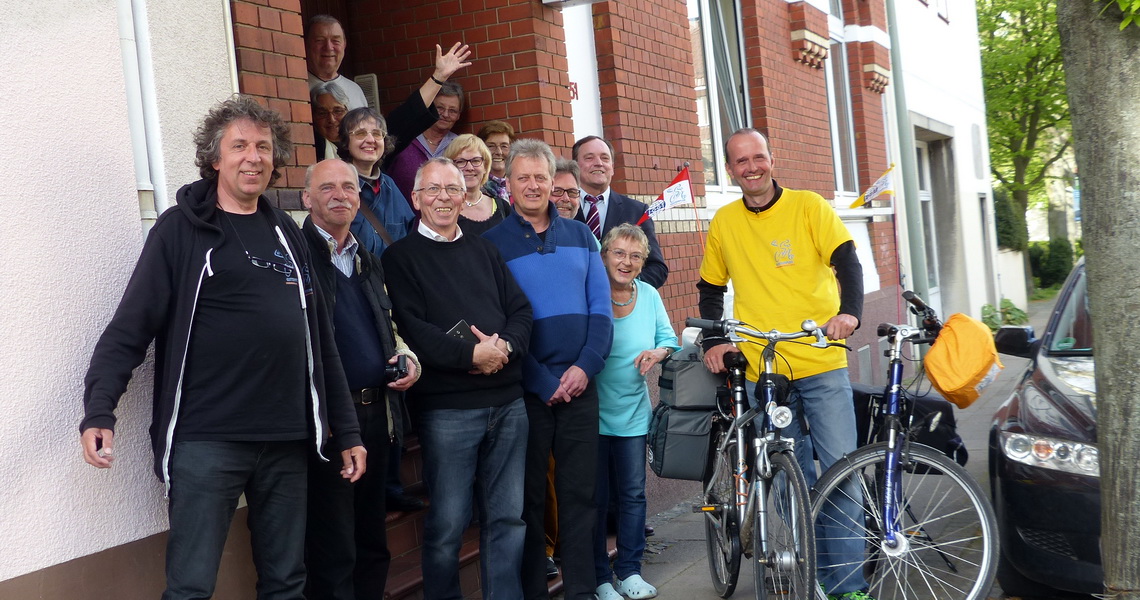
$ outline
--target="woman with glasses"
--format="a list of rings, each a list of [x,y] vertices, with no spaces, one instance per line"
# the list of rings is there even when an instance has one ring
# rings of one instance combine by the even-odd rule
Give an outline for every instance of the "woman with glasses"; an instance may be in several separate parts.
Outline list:
[[[318,161],[337,156],[337,145],[340,138],[340,123],[348,111],[349,98],[340,86],[332,82],[324,82],[312,89],[310,93],[315,134],[315,143]]]
[[[645,547],[646,502],[645,493],[645,470],[646,440],[651,413],[650,399],[646,379],[649,370],[679,348],[668,314],[656,289],[638,278],[649,252],[648,238],[640,228],[631,224],[622,224],[610,230],[602,240],[602,257],[609,279],[614,328],[612,347],[604,368],[595,379],[599,396],[599,437],[595,495],[597,514],[595,536],[595,564],[598,600],[623,600],[623,596],[636,600],[655,597],[658,591],[641,577],[641,562]],[[611,567],[606,551],[606,527],[611,485],[615,486],[617,535],[617,555]]]
[[[513,127],[507,122],[495,120],[487,123],[478,131],[478,137],[484,141],[490,151],[491,157],[488,179],[483,188],[485,193],[489,196],[510,202],[510,195],[505,173],[506,167],[506,160],[512,143],[517,139]]]
[[[455,81],[446,81],[441,86],[432,103],[433,108],[438,115],[436,122],[420,134],[393,157],[385,167],[385,171],[391,176],[404,196],[410,201],[416,170],[431,158],[443,156],[449,144],[458,136],[452,130],[462,114],[464,100],[462,87]]]
[[[355,165],[359,177],[360,208],[349,229],[360,245],[378,257],[389,244],[404,237],[410,230],[415,217],[406,199],[391,178],[380,170],[380,163],[393,146],[394,142],[388,131],[386,120],[371,108],[363,107],[349,111],[340,122],[338,152],[340,158]],[[383,226],[383,232],[379,231],[365,214],[366,210],[370,211]]]
[[[487,183],[492,156],[488,148],[480,138],[471,134],[462,134],[451,142],[444,156],[452,161],[462,172],[466,188],[458,224],[465,235],[480,235],[502,221],[511,211],[510,205],[506,201],[487,195],[482,187]]]

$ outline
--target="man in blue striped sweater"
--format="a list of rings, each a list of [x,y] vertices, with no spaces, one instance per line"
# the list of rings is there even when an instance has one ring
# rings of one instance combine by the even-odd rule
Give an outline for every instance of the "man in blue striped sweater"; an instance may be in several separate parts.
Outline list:
[[[582,223],[560,217],[550,197],[555,171],[555,157],[549,147],[541,141],[524,139],[514,143],[507,161],[506,175],[516,211],[484,235],[498,247],[507,265],[532,304],[534,318],[528,353],[523,362],[523,387],[529,425],[523,516],[527,529],[523,552],[522,574],[524,597],[528,600],[548,598],[545,565],[546,558],[543,519],[548,456],[553,451],[565,599],[574,600],[594,598],[593,550],[594,520],[593,494],[597,455],[598,427],[598,395],[592,378],[603,368],[612,343],[612,313],[607,276],[591,231]]]

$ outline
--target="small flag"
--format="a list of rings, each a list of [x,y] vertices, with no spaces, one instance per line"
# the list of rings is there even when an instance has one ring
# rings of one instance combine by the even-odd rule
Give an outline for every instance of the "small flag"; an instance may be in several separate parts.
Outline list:
[[[686,165],[664,191],[648,208],[636,224],[639,225],[666,210],[682,204],[694,204],[694,197],[691,186],[689,169]]]
[[[892,163],[890,167],[861,195],[848,207],[854,209],[868,204],[880,195],[894,193],[891,189],[892,185],[890,174],[895,165]]]

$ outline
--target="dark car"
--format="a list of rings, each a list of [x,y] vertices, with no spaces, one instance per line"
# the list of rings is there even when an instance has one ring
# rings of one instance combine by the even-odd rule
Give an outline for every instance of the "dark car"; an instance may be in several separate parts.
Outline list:
[[[1100,494],[1092,329],[1089,316],[1084,259],[1075,266],[1060,293],[1042,339],[1034,339],[1032,327],[1003,327],[994,338],[999,352],[1031,359],[1010,397],[996,411],[989,439],[989,466],[993,499],[1001,536],[1001,554],[997,576],[1002,589],[1010,596],[1043,596],[1058,590],[1083,593],[1101,593],[1103,576],[1100,554]]]

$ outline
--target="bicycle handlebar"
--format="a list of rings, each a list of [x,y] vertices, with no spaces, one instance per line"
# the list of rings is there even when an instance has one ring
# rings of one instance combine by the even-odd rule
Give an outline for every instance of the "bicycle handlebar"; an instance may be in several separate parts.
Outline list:
[[[823,329],[810,319],[804,320],[801,324],[801,330],[797,332],[786,333],[775,330],[764,332],[752,329],[734,319],[713,320],[694,318],[686,318],[686,327],[696,327],[704,331],[727,337],[731,341],[753,341],[761,339],[770,342],[774,342],[794,340],[806,337],[815,337],[816,341],[810,344],[816,348],[841,347],[850,350],[848,346],[840,342],[829,341]],[[745,336],[752,339],[746,339],[739,336]]]

